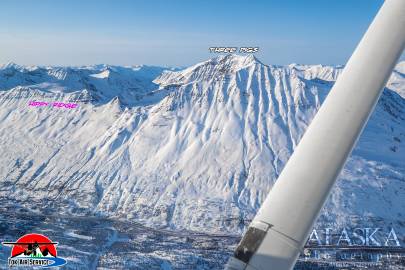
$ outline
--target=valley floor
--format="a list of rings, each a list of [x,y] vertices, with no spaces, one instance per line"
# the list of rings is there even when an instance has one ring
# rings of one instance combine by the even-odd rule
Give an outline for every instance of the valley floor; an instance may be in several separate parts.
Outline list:
[[[0,229],[1,241],[14,241],[26,233],[40,233],[59,243],[57,247],[58,255],[67,260],[67,264],[62,269],[154,269],[158,270],[191,269],[222,269],[235,248],[240,236],[216,235],[183,231],[171,231],[148,228],[138,223],[125,221],[113,220],[100,217],[76,217],[50,213],[45,214],[20,206],[14,202],[0,200]],[[357,269],[382,269],[399,270],[404,269],[398,262],[391,264],[375,264],[374,268],[368,263],[363,262],[359,263],[353,262],[347,263],[330,260],[321,260],[300,258],[294,270],[314,269],[318,270]],[[5,247],[0,250],[0,269],[8,269],[7,262],[11,248]]]

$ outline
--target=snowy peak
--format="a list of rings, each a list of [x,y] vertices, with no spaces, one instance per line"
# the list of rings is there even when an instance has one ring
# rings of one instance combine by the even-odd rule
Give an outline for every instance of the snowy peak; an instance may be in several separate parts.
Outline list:
[[[254,55],[244,56],[233,54],[229,54],[224,56],[219,56],[177,72],[165,72],[155,80],[155,82],[163,85],[182,84],[200,81],[209,81],[222,79],[224,76],[232,74],[239,71],[254,67],[256,65],[263,65]]]
[[[0,69],[4,70],[5,69],[21,69],[22,67],[13,62],[9,62],[0,66]]]
[[[251,55],[247,55],[227,54],[229,55],[221,56],[209,60],[209,62],[213,62],[217,64],[231,67],[234,71],[242,69],[255,64],[262,64],[254,55],[250,54]]]
[[[165,72],[153,81],[159,84],[161,90],[170,94],[165,101],[166,108],[170,110],[176,107],[183,107],[190,99],[202,106],[212,106],[225,107],[230,110],[236,109],[238,115],[244,114],[245,104],[255,106],[255,110],[266,112],[286,118],[288,114],[287,110],[304,106],[318,108],[325,97],[331,84],[303,78],[302,74],[287,67],[265,65],[253,56],[226,55],[214,58],[177,72]],[[301,72],[306,72],[303,67]]]
[[[158,86],[151,82],[167,68],[150,66],[141,66],[125,67],[106,65],[100,65],[81,67],[25,67],[10,63],[2,66],[0,70],[0,91],[7,91],[17,87],[21,86],[41,92],[45,95],[63,96],[70,100],[85,101],[93,103],[96,105],[108,103],[115,97],[119,97],[126,106],[134,106],[139,103],[141,99],[151,91],[155,90]]]
[[[307,79],[308,80],[318,79],[326,81],[332,82],[336,81],[338,77],[341,73],[343,70],[343,66],[335,66],[313,65],[304,65],[292,64],[287,67],[291,68],[292,72],[303,78]]]

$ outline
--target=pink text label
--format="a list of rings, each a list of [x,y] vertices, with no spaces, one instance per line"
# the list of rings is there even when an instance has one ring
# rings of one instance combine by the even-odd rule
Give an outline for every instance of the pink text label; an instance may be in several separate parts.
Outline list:
[[[72,109],[77,107],[79,105],[75,103],[70,103],[56,102],[48,103],[48,102],[30,101],[28,105],[31,106],[36,107],[45,106],[49,106],[62,108],[67,108]]]

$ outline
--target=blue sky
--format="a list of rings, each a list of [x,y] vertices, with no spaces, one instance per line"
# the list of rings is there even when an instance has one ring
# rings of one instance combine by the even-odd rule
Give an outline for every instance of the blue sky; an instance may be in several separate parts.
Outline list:
[[[27,65],[76,65],[104,63],[122,65],[145,64],[173,66],[184,66],[196,63],[214,56],[207,51],[210,46],[260,46],[260,51],[256,56],[267,64],[305,63],[310,64],[341,64],[345,63],[384,0],[273,0],[265,1],[251,0],[247,1],[203,0],[199,1],[173,0],[108,0],[1,0],[0,5],[0,63],[11,61]]]

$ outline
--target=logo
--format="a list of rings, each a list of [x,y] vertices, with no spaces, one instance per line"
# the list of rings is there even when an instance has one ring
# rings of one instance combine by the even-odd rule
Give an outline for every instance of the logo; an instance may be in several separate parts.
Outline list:
[[[61,266],[66,264],[66,260],[57,256],[57,252],[56,248],[57,242],[53,242],[45,236],[40,234],[26,234],[18,239],[16,242],[3,242],[2,244],[6,246],[12,246],[11,255],[8,259],[9,267],[28,266],[39,267],[52,267]]]
[[[405,262],[405,248],[401,246],[401,237],[397,235],[394,228],[384,228],[372,227],[357,227],[353,228],[343,227],[342,229],[329,227],[322,229],[313,229],[297,264],[297,267],[305,267],[308,263],[314,266],[322,267],[329,266],[333,268],[338,267],[350,268],[357,267],[370,267],[373,269],[386,269],[383,265],[388,265],[392,266],[401,265]]]

